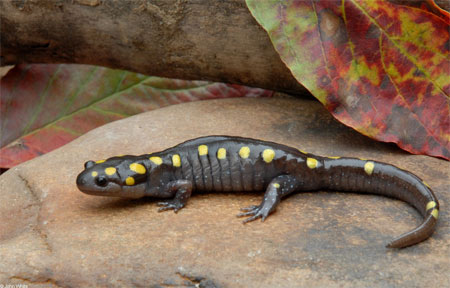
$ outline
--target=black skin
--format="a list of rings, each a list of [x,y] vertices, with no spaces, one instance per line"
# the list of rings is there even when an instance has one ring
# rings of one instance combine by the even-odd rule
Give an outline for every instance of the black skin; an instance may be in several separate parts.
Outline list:
[[[247,138],[223,136],[208,136],[187,141],[161,152],[136,156],[113,157],[101,163],[90,161],[86,162],[85,169],[77,178],[77,186],[86,194],[137,198],[147,196],[169,199],[158,204],[162,207],[158,211],[173,210],[178,211],[185,206],[193,191],[257,191],[266,190],[263,200],[259,205],[244,208],[238,217],[247,217],[244,223],[260,218],[264,221],[275,209],[281,199],[295,191],[308,191],[324,189],[342,191],[376,194],[403,200],[417,209],[425,219],[421,225],[412,231],[402,235],[386,246],[392,248],[401,248],[416,244],[428,238],[433,233],[437,218],[439,203],[432,191],[421,179],[409,172],[385,163],[351,158],[329,158],[301,152],[297,149],[276,143]],[[129,168],[137,164],[142,165],[140,173]],[[220,148],[226,149],[226,155],[219,153]],[[132,183],[127,183],[127,178],[133,178]],[[108,167],[110,174],[106,173]]]

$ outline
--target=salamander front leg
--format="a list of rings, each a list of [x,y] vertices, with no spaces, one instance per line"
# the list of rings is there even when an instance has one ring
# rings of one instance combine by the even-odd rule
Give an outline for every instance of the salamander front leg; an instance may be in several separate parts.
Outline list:
[[[247,211],[237,215],[237,217],[243,217],[250,216],[242,222],[245,223],[256,220],[260,217],[263,222],[268,216],[268,215],[274,211],[281,200],[281,198],[291,193],[297,189],[299,184],[296,178],[292,176],[288,175],[282,175],[273,179],[268,186],[265,193],[263,200],[260,205],[253,205],[249,207],[245,208],[241,208],[241,211]]]
[[[178,180],[168,183],[166,188],[169,194],[175,193],[174,199],[161,202],[158,203],[158,206],[163,206],[157,210],[159,212],[173,209],[175,213],[179,210],[183,208],[186,204],[191,195],[192,189],[192,182],[185,180]]]

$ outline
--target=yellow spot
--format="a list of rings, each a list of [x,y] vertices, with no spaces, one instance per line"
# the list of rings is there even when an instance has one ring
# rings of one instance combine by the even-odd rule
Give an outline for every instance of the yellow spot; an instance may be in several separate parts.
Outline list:
[[[364,167],[364,171],[369,175],[371,175],[373,173],[374,167],[374,162],[370,161],[369,161],[365,163]]]
[[[438,215],[439,213],[438,209],[433,209],[431,213],[432,216],[436,219],[438,219]]]
[[[423,184],[427,187],[431,189],[431,188],[427,182],[423,181]]]
[[[178,154],[174,154],[172,157],[172,162],[174,167],[180,167],[181,165],[181,160],[179,155]]]
[[[379,86],[381,82],[380,79],[380,71],[379,73],[380,68],[375,65],[377,64],[367,64],[371,62],[366,60],[366,57],[362,56],[356,56],[352,62],[351,60],[350,66],[348,72],[349,81],[355,82],[362,77],[366,78],[371,84],[375,86]]]
[[[280,187],[280,184],[279,183],[275,183],[274,182],[273,187],[278,188]]]
[[[99,160],[95,162],[95,163],[99,164],[104,162],[107,160],[102,159],[104,160]]]
[[[116,168],[112,167],[109,167],[105,169],[105,174],[109,175],[110,176],[116,173]]]
[[[129,165],[130,169],[131,170],[139,174],[145,174],[146,172],[146,168],[141,164],[137,163],[133,163]]]
[[[311,169],[313,169],[317,167],[318,165],[318,161],[316,159],[312,158],[307,158],[307,166]]]
[[[275,155],[275,151],[271,149],[265,149],[263,152],[262,157],[263,155],[263,160],[267,163],[269,163],[274,159]]]
[[[367,159],[365,158],[357,158],[362,161],[367,161]]]
[[[309,154],[307,152],[299,149],[297,150],[304,154]]]
[[[244,159],[249,157],[250,153],[250,148],[246,146],[244,146],[239,150],[239,154],[241,158],[245,158]]]
[[[219,148],[217,152],[217,158],[220,159],[225,159],[226,157],[226,155],[227,153],[225,148]]]
[[[200,145],[199,147],[198,145],[198,152],[200,156],[205,155],[209,154],[208,153],[208,146],[204,145]]]
[[[93,171],[91,174],[92,177],[96,177],[98,174],[98,172],[97,171]]]
[[[135,179],[132,177],[127,177],[125,181],[126,185],[131,186],[135,184]]]
[[[161,165],[163,161],[162,160],[161,158],[156,156],[153,156],[149,158],[150,161],[157,165]]]
[[[436,203],[435,201],[431,201],[429,202],[428,202],[426,206],[426,210],[429,210],[435,207],[436,207]]]
[[[334,159],[339,159],[342,157],[338,156],[330,156],[327,158]]]

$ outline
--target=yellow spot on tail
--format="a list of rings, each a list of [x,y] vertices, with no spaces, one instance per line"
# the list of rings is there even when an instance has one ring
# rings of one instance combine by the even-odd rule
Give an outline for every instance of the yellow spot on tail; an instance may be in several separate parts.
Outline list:
[[[97,171],[93,171],[91,174],[92,177],[94,177],[98,176],[98,172]]]
[[[146,168],[141,164],[137,163],[133,163],[129,165],[130,169],[131,170],[139,174],[145,174],[146,172]]]
[[[200,145],[199,147],[198,145],[198,152],[200,156],[205,155],[209,154],[208,153],[208,146],[204,145]]]
[[[149,158],[150,161],[157,165],[161,165],[163,161],[162,160],[161,158],[156,156],[153,156]]]
[[[369,161],[365,163],[364,167],[364,171],[369,175],[371,175],[373,173],[374,167],[374,162],[370,161]]]
[[[297,150],[304,154],[309,154],[307,152],[300,149]]]
[[[274,159],[275,155],[275,151],[271,149],[265,149],[263,152],[262,156],[264,161],[267,163],[269,163]]]
[[[339,159],[342,157],[338,156],[330,156],[326,158],[335,159]]]
[[[109,167],[105,169],[105,174],[109,175],[110,176],[116,173],[116,168],[112,167]]]
[[[241,158],[245,158],[244,159],[249,157],[250,153],[250,148],[248,146],[244,146],[239,150],[239,154]]]
[[[307,158],[307,166],[311,169],[313,169],[317,167],[318,165],[318,161],[316,159],[312,158]]]
[[[127,177],[125,181],[126,185],[131,186],[135,184],[135,179],[132,177]]]
[[[179,155],[178,154],[174,154],[172,157],[172,163],[174,167],[180,167],[181,165],[181,160]]]
[[[428,202],[426,206],[426,210],[429,210],[435,207],[436,207],[436,203],[435,201],[431,201],[429,202]]]
[[[226,157],[226,155],[227,153],[225,148],[219,148],[217,152],[217,158],[220,159],[225,159]]]
[[[423,181],[422,181],[425,186],[431,189],[431,188],[427,182]]]
[[[432,216],[436,219],[438,219],[438,215],[439,213],[438,209],[433,209],[431,213]]]
[[[95,163],[99,164],[105,162],[106,161],[104,158],[103,160],[99,160],[95,162]]]
[[[278,188],[280,187],[280,184],[279,183],[275,183],[274,182],[273,187]]]

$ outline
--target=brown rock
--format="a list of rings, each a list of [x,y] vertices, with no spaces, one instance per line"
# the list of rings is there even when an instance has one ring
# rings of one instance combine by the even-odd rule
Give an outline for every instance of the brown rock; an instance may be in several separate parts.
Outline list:
[[[410,155],[389,144],[378,143],[335,121],[321,105],[314,101],[287,99],[225,99],[175,105],[118,121],[92,131],[60,149],[12,169],[0,177],[0,284],[27,284],[33,287],[131,287],[193,287],[197,284],[201,287],[393,287],[450,287],[449,273],[450,235],[448,205],[450,198],[449,162],[431,157]],[[223,134],[259,138],[291,145],[316,154],[362,157],[388,162],[413,172],[431,184],[441,203],[440,221],[433,237],[418,245],[400,250],[390,250],[383,247],[392,238],[417,226],[421,219],[415,210],[402,202],[378,196],[320,192],[296,194],[283,201],[276,212],[263,223],[258,221],[243,225],[235,216],[240,208],[259,203],[262,193],[195,194],[186,207],[177,214],[170,212],[158,213],[156,203],[152,199],[125,200],[88,196],[76,190],[75,179],[85,161],[120,154],[142,154],[160,150],[188,139],[211,134]]]

